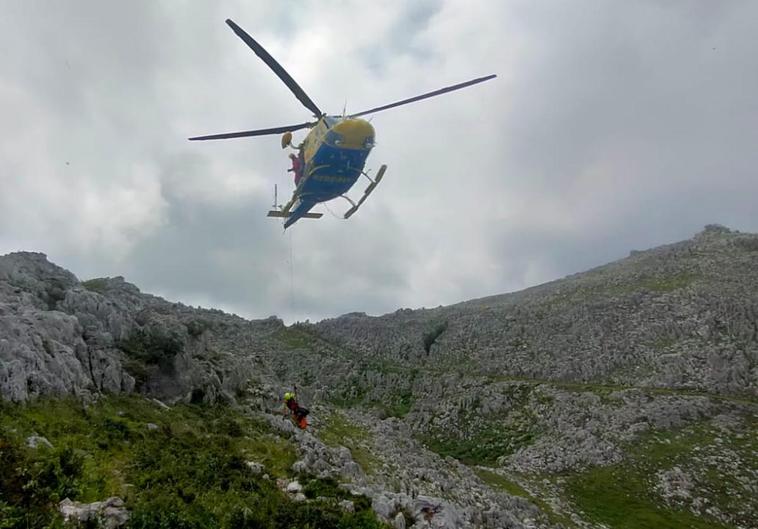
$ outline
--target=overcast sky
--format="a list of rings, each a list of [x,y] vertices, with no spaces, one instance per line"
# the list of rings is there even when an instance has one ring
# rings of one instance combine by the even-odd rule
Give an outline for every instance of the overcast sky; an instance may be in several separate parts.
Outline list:
[[[220,308],[252,319],[277,314],[287,321],[320,319],[358,310],[377,315],[405,307],[430,307],[524,288],[625,257],[628,252],[689,238],[710,222],[758,233],[758,2],[753,0],[479,1],[470,0],[249,2],[0,0],[0,254],[18,250],[40,251],[81,278],[122,275],[145,291],[193,305]],[[209,142],[188,142],[188,136],[306,122],[311,115],[223,22],[231,17],[275,56],[321,108],[331,113],[357,111],[495,72],[497,80],[373,116],[378,140],[366,167],[390,166],[382,183],[350,221],[337,220],[349,204],[332,201],[321,220],[302,220],[283,233],[281,222],[266,217],[276,183],[282,196],[292,190],[289,162],[277,136]],[[366,184],[361,181],[351,193],[357,199]]]

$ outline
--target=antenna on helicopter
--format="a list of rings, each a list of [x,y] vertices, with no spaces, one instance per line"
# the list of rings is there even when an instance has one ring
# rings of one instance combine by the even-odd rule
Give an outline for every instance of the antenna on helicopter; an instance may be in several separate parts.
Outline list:
[[[277,184],[275,184],[274,189],[274,202],[272,208],[274,210],[280,210],[282,209],[282,205],[278,203],[278,191]]]

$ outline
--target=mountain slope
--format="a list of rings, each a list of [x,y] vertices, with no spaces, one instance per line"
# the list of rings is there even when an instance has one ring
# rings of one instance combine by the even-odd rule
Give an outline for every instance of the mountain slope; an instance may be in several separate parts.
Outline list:
[[[757,527],[758,437],[758,236],[710,226],[690,240],[631,254],[625,259],[531,289],[433,309],[403,310],[377,318],[353,313],[313,324],[286,326],[277,318],[249,321],[217,311],[189,307],[144,294],[121,278],[100,278],[83,282],[38,254],[18,253],[0,257],[0,395],[9,402],[72,394],[89,403],[105,393],[139,393],[173,404],[232,406],[269,424],[297,445],[298,458],[291,473],[339,479],[350,491],[368,496],[381,519],[430,527]],[[312,412],[312,429],[301,433],[277,416],[282,392],[294,383]]]
[[[713,226],[688,241],[632,254],[627,258],[592,270],[517,293],[490,297],[436,309],[416,311],[403,310],[379,318],[351,315],[325,321],[313,327],[319,335],[367,357],[422,366],[431,362],[444,366],[465,366],[470,372],[552,380],[691,389],[717,393],[758,395],[758,236],[741,234]]]

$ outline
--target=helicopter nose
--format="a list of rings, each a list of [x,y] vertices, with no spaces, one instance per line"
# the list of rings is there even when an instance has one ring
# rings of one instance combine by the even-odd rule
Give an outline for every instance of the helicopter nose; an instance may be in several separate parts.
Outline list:
[[[364,149],[373,147],[375,131],[373,127],[368,121],[357,118],[347,118],[334,125],[331,130],[339,136],[338,145],[343,148]]]

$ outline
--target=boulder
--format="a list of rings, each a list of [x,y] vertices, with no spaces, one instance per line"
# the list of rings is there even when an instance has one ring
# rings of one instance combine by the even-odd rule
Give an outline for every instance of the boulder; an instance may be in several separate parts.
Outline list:
[[[31,448],[37,448],[41,446],[52,449],[53,445],[44,437],[36,435],[32,435],[26,439],[26,445]]]
[[[104,501],[91,503],[87,504],[78,502],[74,502],[67,498],[59,503],[59,511],[67,523],[72,522],[89,526],[94,522],[104,529],[116,529],[126,524],[129,518],[129,511],[124,508],[124,503],[122,499],[118,497],[111,497]]]

